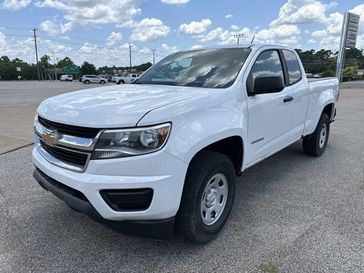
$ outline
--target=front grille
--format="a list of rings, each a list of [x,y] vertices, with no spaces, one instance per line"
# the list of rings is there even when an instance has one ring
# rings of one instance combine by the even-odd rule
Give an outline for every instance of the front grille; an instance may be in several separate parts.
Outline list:
[[[55,158],[72,165],[76,165],[80,167],[84,167],[85,166],[87,162],[88,156],[87,154],[80,153],[75,151],[75,152],[69,150],[61,149],[63,148],[52,147],[46,144],[42,141],[40,141],[41,143],[42,148],[48,153]]]
[[[39,116],[38,115],[38,119],[41,124],[48,129],[57,130],[59,133],[69,135],[86,138],[95,138],[96,136],[102,129],[96,128],[92,128],[75,126],[63,124],[61,123],[53,122]]]

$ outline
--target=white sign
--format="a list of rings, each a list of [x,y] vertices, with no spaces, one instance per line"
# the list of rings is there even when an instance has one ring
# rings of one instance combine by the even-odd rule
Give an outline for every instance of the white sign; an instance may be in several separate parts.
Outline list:
[[[21,67],[16,67],[16,71],[19,72],[21,72]]]
[[[360,16],[352,13],[348,13],[346,25],[345,34],[346,32],[345,39],[345,47],[351,48],[355,48],[356,44],[358,30],[359,24]]]

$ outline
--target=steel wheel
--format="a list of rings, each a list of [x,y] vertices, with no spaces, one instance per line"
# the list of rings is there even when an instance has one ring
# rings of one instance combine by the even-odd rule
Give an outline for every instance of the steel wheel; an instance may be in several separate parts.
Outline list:
[[[224,210],[226,203],[228,195],[228,184],[227,179],[225,175],[221,173],[217,173],[210,179],[206,186],[202,195],[201,203],[200,208],[200,212],[201,218],[204,224],[208,225],[212,225],[218,221]]]
[[[320,132],[319,145],[319,146],[321,150],[324,146],[326,141],[327,135],[327,127],[325,123],[324,123]]]

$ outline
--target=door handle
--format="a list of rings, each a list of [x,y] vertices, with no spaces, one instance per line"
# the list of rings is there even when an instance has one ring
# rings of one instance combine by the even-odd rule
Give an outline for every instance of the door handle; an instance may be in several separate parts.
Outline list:
[[[285,103],[292,101],[293,101],[293,97],[291,96],[286,96],[283,100],[284,104]]]

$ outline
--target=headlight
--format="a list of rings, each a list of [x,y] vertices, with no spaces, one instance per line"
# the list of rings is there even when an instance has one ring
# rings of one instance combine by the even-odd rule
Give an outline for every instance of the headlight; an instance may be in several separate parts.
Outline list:
[[[106,130],[102,132],[98,140],[93,154],[92,159],[99,159],[116,158],[146,154],[160,150],[165,144],[169,136],[171,124],[169,123],[148,127],[136,128],[130,129]]]

